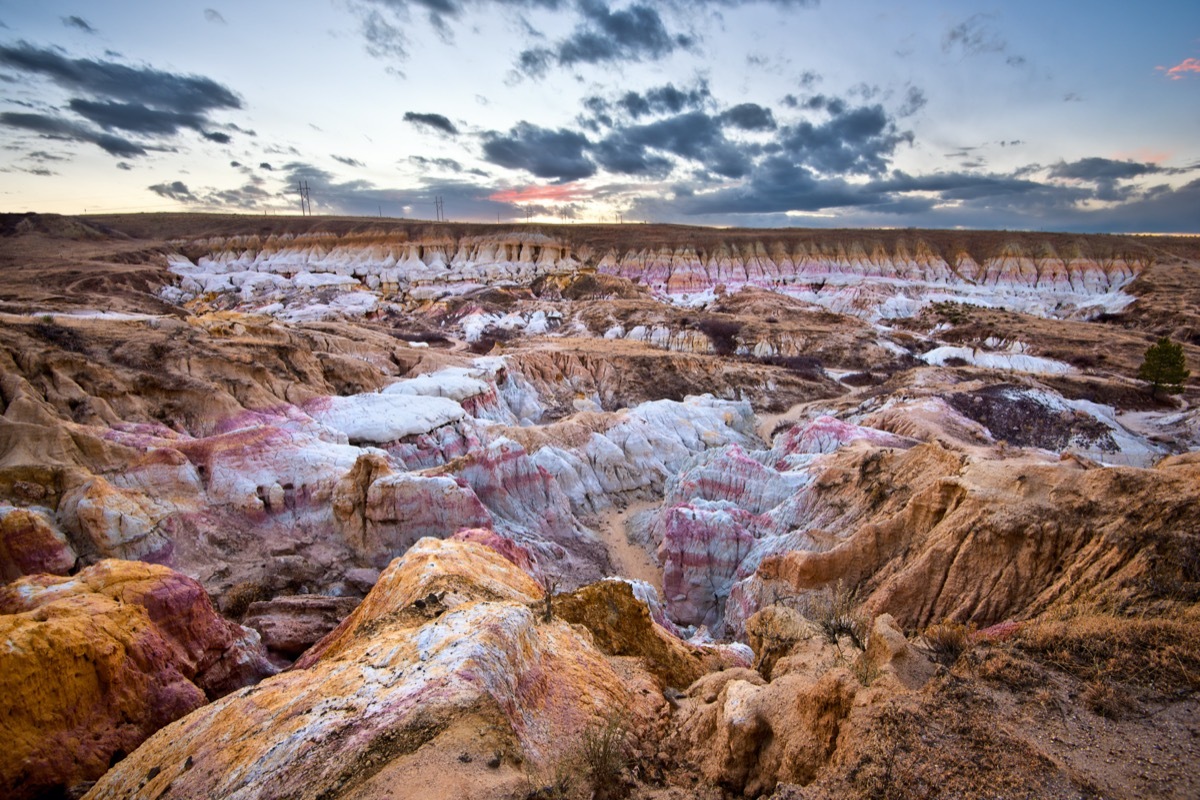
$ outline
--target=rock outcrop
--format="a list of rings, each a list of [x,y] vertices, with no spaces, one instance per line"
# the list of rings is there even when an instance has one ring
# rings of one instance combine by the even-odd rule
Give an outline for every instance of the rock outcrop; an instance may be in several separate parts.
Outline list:
[[[563,756],[587,725],[621,710],[638,726],[656,717],[665,702],[651,675],[609,658],[594,647],[586,633],[562,620],[539,622],[540,587],[526,574],[491,548],[470,542],[423,539],[389,567],[359,608],[289,671],[224,698],[166,728],[106,774],[86,797],[97,800],[143,794],[164,798],[203,796],[277,798],[428,796],[505,796],[529,785],[527,774],[547,767]]]
[[[24,578],[0,588],[0,637],[8,643],[0,652],[0,690],[6,745],[0,757],[0,792],[11,798],[34,798],[95,779],[160,728],[212,700],[273,673],[257,634],[218,617],[201,585],[162,566],[109,560],[88,568],[71,578],[44,575]]]

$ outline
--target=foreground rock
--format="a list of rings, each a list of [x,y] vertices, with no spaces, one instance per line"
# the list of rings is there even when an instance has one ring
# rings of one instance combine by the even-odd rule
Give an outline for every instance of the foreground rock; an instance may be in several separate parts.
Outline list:
[[[665,707],[661,684],[634,659],[605,657],[584,629],[559,619],[542,621],[539,584],[503,555],[476,542],[423,539],[390,565],[358,609],[289,671],[218,701],[163,730],[106,775],[88,795],[92,800],[149,796],[159,798],[508,797],[528,794],[532,777],[561,762],[586,729],[620,712],[634,728],[647,726]]]
[[[56,792],[100,776],[156,730],[217,697],[273,673],[256,634],[219,618],[200,584],[161,566],[108,560],[87,569],[71,579],[45,575],[25,578],[0,588],[0,638],[8,643],[0,652],[0,713],[6,745],[0,755],[0,794],[13,798],[30,798]]]

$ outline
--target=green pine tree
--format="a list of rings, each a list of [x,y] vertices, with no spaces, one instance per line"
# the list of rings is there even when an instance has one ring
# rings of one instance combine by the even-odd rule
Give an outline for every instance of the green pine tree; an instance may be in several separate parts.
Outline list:
[[[1170,341],[1169,337],[1161,337],[1158,342],[1147,349],[1143,363],[1138,371],[1138,378],[1151,384],[1152,391],[1156,396],[1160,390],[1170,394],[1177,394],[1183,392],[1183,385],[1191,373],[1187,368],[1182,345]]]

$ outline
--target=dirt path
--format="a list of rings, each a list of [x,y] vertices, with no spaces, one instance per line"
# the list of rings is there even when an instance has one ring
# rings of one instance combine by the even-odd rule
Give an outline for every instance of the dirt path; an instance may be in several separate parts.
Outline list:
[[[616,574],[620,576],[645,581],[661,592],[662,584],[662,570],[650,553],[639,545],[630,541],[627,535],[632,516],[658,506],[658,501],[634,502],[622,510],[613,510],[602,515],[596,530],[599,537],[606,545]]]

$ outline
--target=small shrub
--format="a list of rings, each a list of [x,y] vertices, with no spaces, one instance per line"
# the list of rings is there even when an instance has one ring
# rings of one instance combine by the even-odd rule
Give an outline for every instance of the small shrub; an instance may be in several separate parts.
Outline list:
[[[548,772],[535,780],[535,784],[525,796],[525,800],[621,800],[628,796],[630,787],[626,779],[626,773],[631,765],[628,720],[621,713],[614,713],[601,720],[594,721],[582,732],[578,744],[563,758],[552,766]]]
[[[965,652],[969,651],[972,646],[973,628],[956,622],[947,621],[927,627],[922,635],[925,651],[932,660],[947,667],[953,666]]]
[[[596,800],[620,800],[629,794],[625,779],[625,773],[629,765],[629,755],[627,751],[627,726],[624,719],[618,715],[614,715],[600,723],[591,724],[583,733],[580,749],[583,769]]]
[[[697,322],[696,327],[709,338],[716,354],[726,356],[735,354],[737,350],[737,336],[740,332],[742,327],[740,322],[718,318],[706,318]]]
[[[877,664],[872,660],[867,658],[865,651],[850,664],[851,671],[862,686],[869,687],[879,677],[880,671]]]
[[[839,581],[834,588],[817,597],[809,606],[810,619],[818,626],[828,643],[840,647],[840,638],[847,637],[858,650],[865,650],[870,628],[870,619],[858,610],[854,592]]]
[[[1086,707],[1098,716],[1113,720],[1120,719],[1133,705],[1134,701],[1127,692],[1109,682],[1101,680],[1093,680],[1087,684],[1081,697]]]

